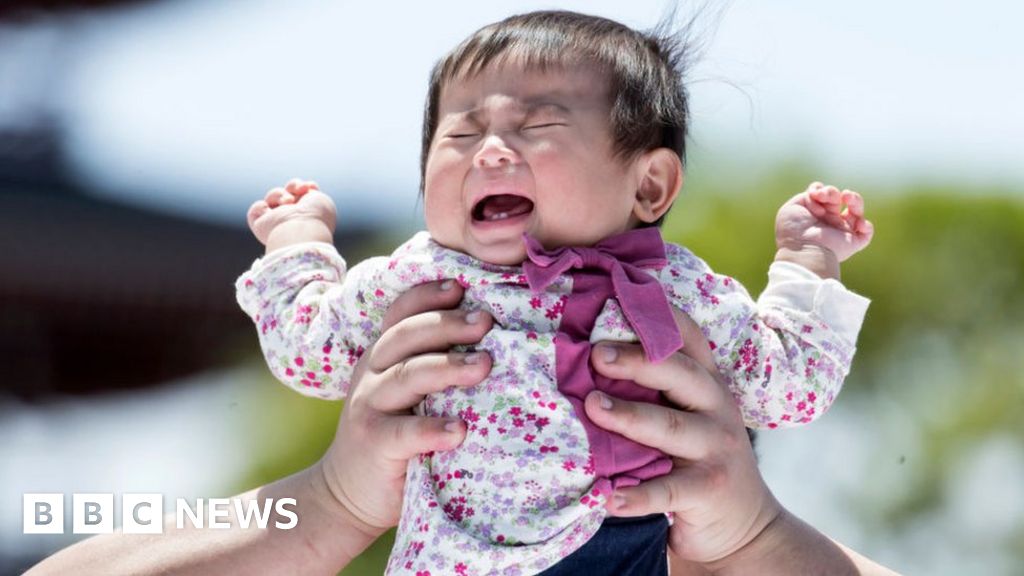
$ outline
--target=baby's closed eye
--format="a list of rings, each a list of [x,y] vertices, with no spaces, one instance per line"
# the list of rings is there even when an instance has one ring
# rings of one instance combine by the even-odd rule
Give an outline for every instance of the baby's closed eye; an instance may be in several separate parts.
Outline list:
[[[524,130],[544,129],[556,127],[567,126],[567,124],[563,122],[546,122],[540,123],[529,124],[523,127]]]

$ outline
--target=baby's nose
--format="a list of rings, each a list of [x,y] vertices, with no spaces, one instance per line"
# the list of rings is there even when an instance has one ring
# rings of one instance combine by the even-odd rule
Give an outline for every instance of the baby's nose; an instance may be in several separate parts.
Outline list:
[[[475,164],[481,168],[495,168],[512,165],[516,163],[518,157],[514,150],[509,147],[504,140],[497,135],[492,134],[486,137],[475,159]]]

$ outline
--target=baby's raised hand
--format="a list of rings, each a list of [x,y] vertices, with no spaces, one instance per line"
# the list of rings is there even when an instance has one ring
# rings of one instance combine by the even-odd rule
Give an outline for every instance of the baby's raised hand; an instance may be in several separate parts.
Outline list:
[[[306,241],[330,241],[334,231],[336,219],[336,208],[330,197],[320,191],[315,182],[292,179],[283,187],[274,188],[267,192],[263,200],[257,201],[250,206],[247,216],[248,225],[257,239],[267,247],[268,251],[289,244]]]
[[[814,181],[806,190],[787,201],[778,211],[775,226],[777,247],[798,250],[808,245],[814,245],[831,250],[840,263],[868,245],[873,237],[873,225],[864,218],[864,201],[859,193],[848,190],[841,191],[835,187]]]

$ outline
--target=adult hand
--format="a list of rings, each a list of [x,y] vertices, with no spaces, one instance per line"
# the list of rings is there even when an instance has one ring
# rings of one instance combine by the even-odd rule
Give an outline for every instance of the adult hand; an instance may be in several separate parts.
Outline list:
[[[752,447],[735,402],[715,369],[710,349],[698,327],[688,317],[676,314],[685,344],[685,353],[678,353],[658,364],[647,363],[640,346],[606,342],[595,347],[590,361],[598,372],[610,378],[635,380],[638,384],[661,391],[674,406],[663,406],[612,399],[599,392],[591,392],[584,405],[588,415],[597,425],[668,453],[674,459],[674,468],[668,475],[653,479],[634,487],[617,490],[607,506],[611,515],[636,516],[672,511],[674,519],[669,538],[673,575],[740,574],[782,575],[799,574],[863,574],[891,576],[894,572],[833,541],[785,510],[769,491],[758,470]]]
[[[454,284],[431,283],[414,288],[397,299],[387,314],[381,339],[360,359],[353,376],[353,390],[342,413],[336,438],[322,459],[307,469],[235,497],[244,502],[294,498],[299,524],[293,529],[244,529],[232,510],[227,520],[231,529],[174,528],[174,514],[165,517],[165,534],[129,536],[119,532],[90,538],[57,553],[30,570],[33,576],[73,573],[80,574],[196,575],[207,574],[335,574],[389,527],[398,523],[407,459],[423,451],[448,449],[460,444],[465,435],[464,423],[412,415],[411,409],[427,394],[452,385],[469,387],[485,378],[492,364],[486,353],[467,363],[467,354],[447,352],[453,345],[479,342],[493,322],[485,313],[471,316],[454,309],[462,298],[462,289]]]
[[[635,487],[617,490],[609,502],[609,513],[620,516],[635,516],[672,511],[676,517],[670,532],[670,547],[676,555],[695,562],[709,562],[728,556],[752,540],[781,513],[781,508],[764,483],[758,471],[754,454],[736,404],[715,370],[710,350],[698,327],[688,317],[678,317],[686,353],[678,353],[657,364],[646,362],[640,346],[617,343],[602,343],[594,348],[591,359],[595,370],[610,378],[635,380],[640,385],[660,390],[673,407],[617,400],[596,391],[586,398],[585,407],[588,415],[597,425],[663,451],[674,459],[674,468],[668,475],[653,479]]]
[[[361,525],[366,534],[375,537],[398,522],[408,460],[423,452],[452,449],[462,442],[467,432],[461,420],[412,415],[412,410],[427,394],[441,391],[450,386],[472,386],[483,380],[490,371],[491,359],[485,352],[471,353],[449,352],[452,345],[477,343],[492,326],[493,318],[482,312],[469,313],[454,309],[462,299],[463,291],[454,281],[428,283],[411,289],[397,299],[386,314],[382,336],[361,358],[354,371],[352,391],[340,418],[336,438],[320,463],[326,483],[335,498]]]

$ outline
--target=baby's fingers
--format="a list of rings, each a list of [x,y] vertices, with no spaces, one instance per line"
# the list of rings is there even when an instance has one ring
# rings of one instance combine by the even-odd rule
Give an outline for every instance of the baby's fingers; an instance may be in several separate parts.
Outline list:
[[[248,210],[247,215],[247,222],[250,228],[254,230],[256,221],[270,210],[270,208],[265,200],[260,200],[253,203]]]
[[[303,196],[311,190],[320,190],[316,182],[310,181],[305,181],[298,178],[295,178],[286,183],[285,190],[297,199]]]
[[[842,197],[840,192],[835,186],[826,186],[818,188],[813,188],[808,191],[811,200],[824,208],[826,212],[834,214],[839,214],[842,208]]]
[[[855,191],[847,190],[842,191],[841,200],[846,207],[850,214],[858,218],[863,218],[864,214],[864,201],[861,195]]]
[[[857,235],[869,238],[873,236],[874,229],[873,225],[870,221],[865,219],[862,219],[858,221],[855,231]]]
[[[288,204],[293,204],[295,201],[295,197],[283,188],[278,187],[272,189],[266,194],[265,199],[270,208],[275,208],[281,205]]]

